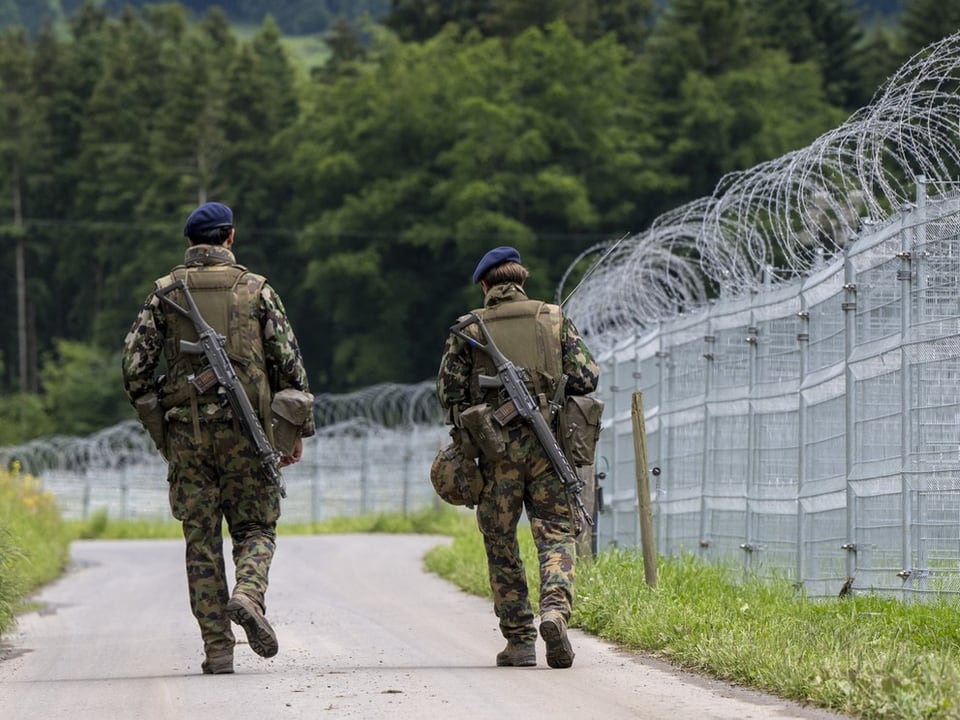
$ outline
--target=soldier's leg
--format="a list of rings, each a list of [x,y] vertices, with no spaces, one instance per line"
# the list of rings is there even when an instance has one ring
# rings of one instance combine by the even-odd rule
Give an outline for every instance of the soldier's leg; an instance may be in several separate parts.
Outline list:
[[[219,482],[210,463],[212,445],[209,434],[213,429],[203,424],[201,443],[197,444],[192,423],[170,423],[168,430],[170,447],[169,482],[169,498],[173,516],[181,522],[186,546],[185,555],[189,596],[191,609],[199,625],[207,658],[221,658],[232,657],[235,639],[225,609],[229,594],[222,548],[222,523],[219,502]]]
[[[535,477],[528,483],[526,502],[533,538],[538,552],[540,576],[540,612],[557,611],[568,621],[571,614],[574,594],[575,568],[577,553],[576,525],[566,489],[554,472],[549,462],[544,456],[531,462],[531,473]]]
[[[279,490],[265,479],[253,442],[232,433],[218,438],[220,456],[223,460],[222,494],[221,501],[232,540],[236,582],[234,593],[242,593],[251,599],[265,612],[269,572],[276,546],[276,526],[280,512]]]
[[[531,643],[537,639],[533,613],[529,600],[525,571],[517,538],[517,526],[522,512],[524,473],[522,464],[505,459],[492,463],[483,463],[482,468],[487,481],[477,507],[478,526],[483,536],[488,565],[489,580],[501,632],[510,642]]]
[[[527,510],[535,543],[537,547],[539,560],[541,595],[540,603],[541,617],[539,631],[545,642],[547,664],[553,668],[568,668],[572,666],[575,655],[567,634],[567,628],[572,608],[574,592],[574,575],[576,556],[576,524],[573,506],[562,482],[557,477],[545,456],[540,455],[530,463],[530,471],[534,478],[527,485]]]

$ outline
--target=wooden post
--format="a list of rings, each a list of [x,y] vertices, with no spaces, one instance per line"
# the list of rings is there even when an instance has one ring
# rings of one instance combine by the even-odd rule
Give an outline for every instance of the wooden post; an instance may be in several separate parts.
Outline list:
[[[644,414],[642,393],[638,391],[632,394],[632,418],[640,530],[642,553],[644,564],[645,579],[649,587],[657,587],[657,557],[654,536],[649,479]]]

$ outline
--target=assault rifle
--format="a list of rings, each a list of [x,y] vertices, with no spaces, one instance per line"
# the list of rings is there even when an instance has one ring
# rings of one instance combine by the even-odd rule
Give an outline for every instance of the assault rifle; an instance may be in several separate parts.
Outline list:
[[[156,295],[174,310],[192,322],[198,335],[197,342],[181,340],[181,350],[188,354],[204,354],[208,364],[200,373],[189,375],[188,380],[196,389],[198,394],[203,394],[218,384],[223,388],[232,410],[244,431],[255,445],[267,480],[277,486],[281,497],[286,497],[286,489],[280,473],[280,454],[270,445],[264,430],[234,369],[225,348],[225,338],[204,320],[190,292],[182,280],[177,281],[156,291]],[[175,290],[182,291],[190,308],[185,308],[169,298],[168,294]]]
[[[480,377],[481,384],[486,386],[492,384],[503,388],[514,405],[517,414],[531,427],[559,477],[576,503],[579,515],[592,527],[595,523],[584,506],[581,495],[584,484],[570,464],[561,448],[535,400],[524,383],[521,371],[498,348],[481,318],[471,312],[465,319],[451,327],[450,331],[473,346],[487,354],[493,362],[497,373],[497,378]],[[471,337],[463,331],[472,324],[477,325],[484,338],[483,342]]]

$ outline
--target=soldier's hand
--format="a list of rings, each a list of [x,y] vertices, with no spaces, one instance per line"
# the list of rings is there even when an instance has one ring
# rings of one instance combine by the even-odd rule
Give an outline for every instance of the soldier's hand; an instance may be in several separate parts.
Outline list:
[[[297,438],[292,455],[290,455],[281,457],[280,462],[280,467],[285,467],[299,462],[302,456],[302,438]]]

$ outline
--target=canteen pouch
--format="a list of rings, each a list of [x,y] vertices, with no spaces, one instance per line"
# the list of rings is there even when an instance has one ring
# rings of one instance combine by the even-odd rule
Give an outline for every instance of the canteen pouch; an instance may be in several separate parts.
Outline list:
[[[577,467],[593,465],[595,461],[595,451],[601,428],[601,418],[604,406],[603,402],[590,396],[568,396],[559,415],[559,431],[560,441],[571,463]]]
[[[461,428],[466,431],[472,443],[486,460],[493,460],[503,456],[506,450],[504,439],[500,428],[494,425],[492,408],[487,404],[478,404],[470,407],[460,413],[459,418]]]
[[[284,456],[292,456],[297,439],[301,436],[302,428],[313,412],[314,396],[308,392],[289,388],[280,391],[275,394],[271,403],[273,442],[274,449]]]
[[[148,393],[135,400],[134,405],[137,416],[161,455],[166,459],[165,441],[166,429],[165,411],[161,405],[157,393]]]

